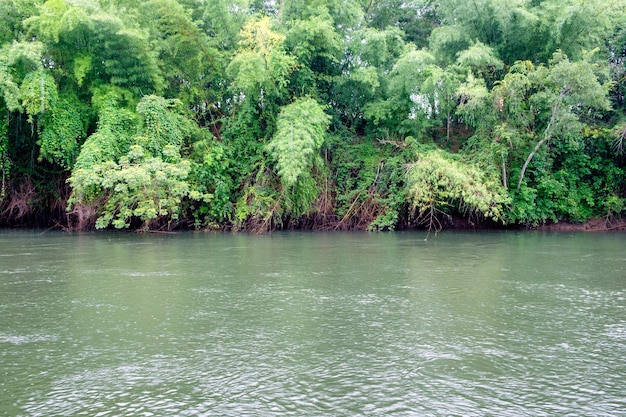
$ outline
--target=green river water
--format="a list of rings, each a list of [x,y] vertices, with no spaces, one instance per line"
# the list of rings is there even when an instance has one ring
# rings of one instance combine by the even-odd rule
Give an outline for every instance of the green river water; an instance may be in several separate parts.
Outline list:
[[[186,233],[171,235],[108,233],[76,234],[30,231],[0,231],[0,416],[584,416],[626,416],[626,234],[555,234],[535,232],[443,233],[424,242],[425,233],[276,233],[268,235]]]

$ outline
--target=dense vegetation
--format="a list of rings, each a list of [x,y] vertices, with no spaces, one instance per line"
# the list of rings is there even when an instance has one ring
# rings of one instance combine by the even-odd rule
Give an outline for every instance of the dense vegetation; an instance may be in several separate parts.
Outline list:
[[[619,218],[626,210],[624,139],[626,135],[626,0],[273,0],[0,0],[0,224],[54,225],[68,229],[103,228],[173,229],[178,228],[227,228],[258,231],[286,228],[389,230],[420,226],[435,230],[461,220],[469,224],[484,222],[523,226],[562,221],[581,222],[594,217]]]

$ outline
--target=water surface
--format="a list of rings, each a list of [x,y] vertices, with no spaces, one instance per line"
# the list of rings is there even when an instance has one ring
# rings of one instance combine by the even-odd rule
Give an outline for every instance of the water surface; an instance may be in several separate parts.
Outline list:
[[[263,236],[210,234],[146,235],[104,233],[74,234],[3,231],[0,235],[0,415],[19,416],[85,415],[90,416],[244,416],[381,416],[611,416],[626,414],[626,234],[444,233],[425,242],[421,233],[372,234],[366,233],[277,233]]]

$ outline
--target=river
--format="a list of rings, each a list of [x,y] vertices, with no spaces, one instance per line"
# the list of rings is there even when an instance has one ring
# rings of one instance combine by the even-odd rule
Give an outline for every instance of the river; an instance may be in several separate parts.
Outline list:
[[[0,416],[518,416],[625,416],[626,408],[626,234],[564,234],[533,232],[443,233],[424,242],[425,233],[275,233],[266,235],[191,233],[167,235],[120,233],[72,234],[30,231],[0,231]]]

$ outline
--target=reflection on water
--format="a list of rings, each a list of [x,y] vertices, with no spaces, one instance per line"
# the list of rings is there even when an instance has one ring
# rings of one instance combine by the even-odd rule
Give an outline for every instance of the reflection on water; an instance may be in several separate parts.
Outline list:
[[[54,233],[0,232],[0,415],[40,416],[61,415],[115,416],[230,415],[317,416],[321,415],[522,416],[586,415],[603,416],[626,415],[626,362],[626,236],[621,234],[449,233],[424,243],[420,234],[334,234],[280,233],[264,236],[203,234],[158,235],[94,234],[71,235]]]

